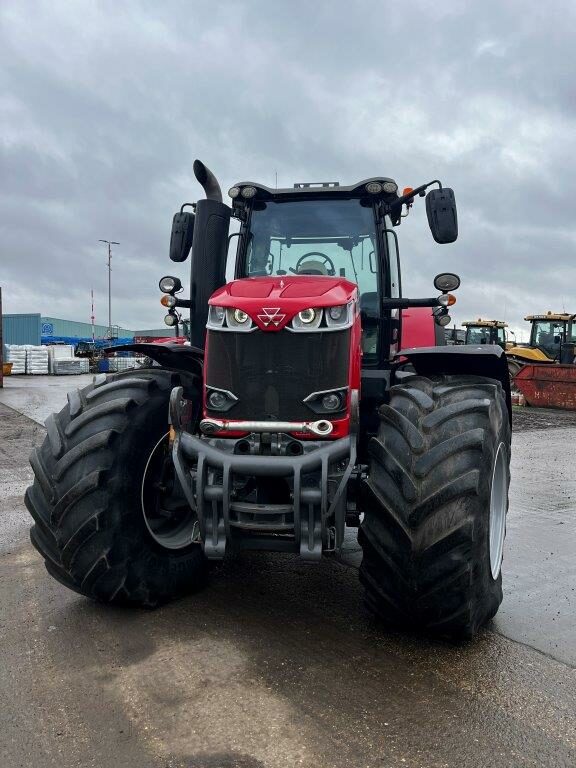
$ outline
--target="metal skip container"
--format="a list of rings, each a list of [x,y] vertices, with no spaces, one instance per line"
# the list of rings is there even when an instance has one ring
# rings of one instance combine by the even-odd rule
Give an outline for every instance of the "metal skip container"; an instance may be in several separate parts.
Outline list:
[[[514,384],[524,396],[528,405],[533,407],[556,408],[570,410],[576,410],[576,365],[572,364],[546,365],[537,365],[527,364],[521,368],[514,378]]]

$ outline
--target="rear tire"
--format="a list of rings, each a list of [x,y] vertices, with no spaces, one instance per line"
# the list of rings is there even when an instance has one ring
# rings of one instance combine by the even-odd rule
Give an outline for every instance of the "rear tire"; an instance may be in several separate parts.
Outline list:
[[[381,425],[377,436],[369,442],[370,462],[368,476],[362,487],[364,518],[358,536],[365,555],[360,570],[367,607],[390,626],[423,630],[456,638],[470,637],[496,613],[502,600],[501,562],[509,488],[510,425],[502,385],[494,380],[475,376],[412,376],[390,390],[390,404],[380,408]]]
[[[202,584],[206,573],[206,561],[199,545],[190,543],[177,549],[164,548],[148,531],[141,499],[145,471],[156,445],[167,432],[169,396],[173,387],[184,386],[188,398],[199,398],[199,382],[195,376],[158,368],[98,376],[90,386],[68,393],[68,404],[60,413],[51,415],[46,421],[47,435],[41,447],[33,450],[30,459],[35,477],[25,496],[26,505],[35,522],[31,530],[31,541],[45,560],[46,568],[53,577],[71,589],[96,600],[116,603],[153,606],[188,592]]]

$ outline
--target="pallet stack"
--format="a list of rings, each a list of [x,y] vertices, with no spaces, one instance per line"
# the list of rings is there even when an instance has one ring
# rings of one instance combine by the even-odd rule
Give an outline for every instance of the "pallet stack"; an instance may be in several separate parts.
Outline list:
[[[47,375],[49,371],[48,364],[48,352],[47,347],[26,345],[26,373],[34,375]]]
[[[4,358],[6,362],[11,362],[12,366],[11,375],[26,374],[26,345],[6,345],[5,347],[5,356]]]
[[[51,373],[55,375],[76,375],[84,373],[89,373],[89,359],[73,358],[57,358],[52,361]]]

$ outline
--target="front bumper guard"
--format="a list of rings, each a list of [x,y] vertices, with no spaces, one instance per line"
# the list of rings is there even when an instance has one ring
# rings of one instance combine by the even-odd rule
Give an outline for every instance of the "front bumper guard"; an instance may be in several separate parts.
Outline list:
[[[183,388],[177,387],[172,392],[170,404],[170,419],[174,431],[173,459],[177,475],[188,502],[197,515],[204,552],[209,559],[223,559],[228,543],[236,542],[242,548],[257,548],[299,552],[305,560],[319,560],[329,540],[328,523],[333,520],[334,532],[333,546],[337,552],[341,548],[344,535],[348,482],[355,464],[356,454],[355,438],[348,436],[337,440],[305,443],[303,454],[294,456],[237,454],[232,453],[235,440],[208,440],[184,431],[183,424],[190,412],[190,402],[183,398]],[[291,504],[264,505],[235,502],[232,498],[233,474],[256,477],[282,477],[291,481],[293,490]],[[330,498],[329,489],[329,470],[338,462],[347,462],[336,487]],[[258,524],[242,521],[243,511],[257,518],[259,513],[266,517],[266,523]],[[318,472],[319,480],[315,487],[303,482],[303,476]]]

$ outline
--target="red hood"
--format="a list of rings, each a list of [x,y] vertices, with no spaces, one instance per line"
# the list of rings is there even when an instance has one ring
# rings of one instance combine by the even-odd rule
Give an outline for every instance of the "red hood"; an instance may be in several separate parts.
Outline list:
[[[218,306],[239,308],[246,312],[262,330],[281,330],[298,311],[311,307],[316,308],[342,305],[357,299],[357,285],[343,278],[307,276],[293,276],[258,277],[239,279],[227,284],[215,292],[209,300],[209,304]],[[278,325],[264,326],[258,315],[277,311]]]

